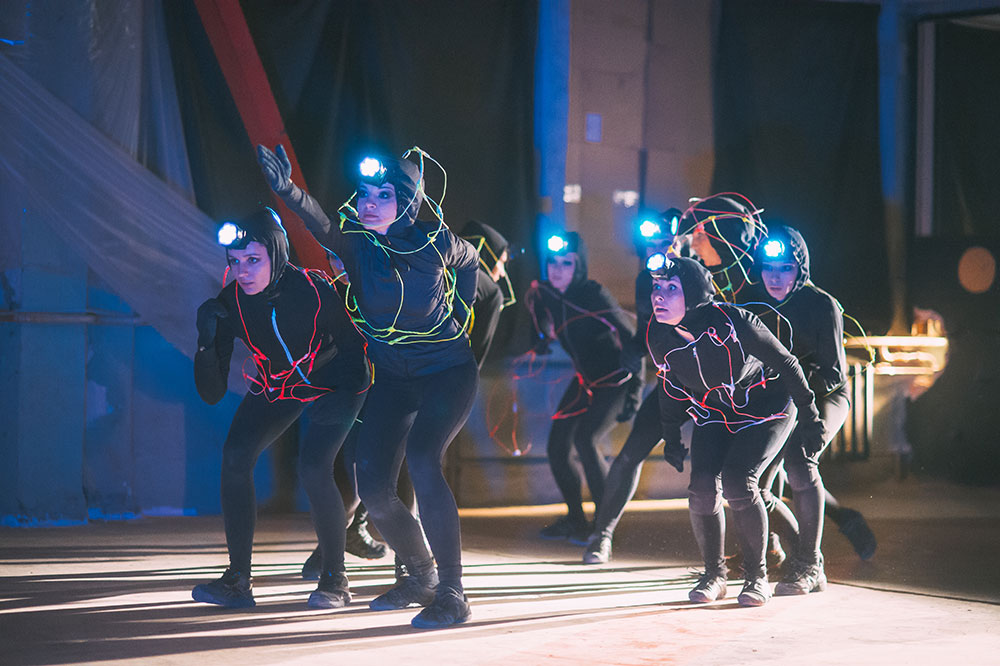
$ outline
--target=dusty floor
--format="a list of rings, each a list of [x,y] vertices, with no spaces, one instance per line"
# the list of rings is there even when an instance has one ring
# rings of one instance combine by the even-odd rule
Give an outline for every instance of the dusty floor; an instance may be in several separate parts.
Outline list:
[[[956,487],[913,480],[885,482],[840,499],[864,512],[879,538],[879,551],[871,561],[862,563],[832,525],[823,544],[832,585],[824,593],[795,598],[776,598],[760,609],[742,609],[735,604],[736,583],[725,601],[697,608],[686,600],[698,559],[682,501],[637,502],[619,526],[612,563],[595,567],[580,564],[581,547],[535,539],[536,531],[559,512],[559,506],[462,512],[467,587],[474,611],[470,623],[444,631],[416,631],[407,623],[416,611],[369,612],[367,602],[392,581],[391,560],[365,561],[348,557],[355,602],[343,610],[307,611],[304,603],[313,585],[298,578],[300,565],[314,544],[306,515],[261,518],[255,560],[256,609],[232,612],[191,602],[192,585],[218,576],[225,562],[220,517],[153,518],[70,527],[0,529],[0,664],[165,663],[258,664],[262,663],[483,664],[825,664],[930,663],[997,664],[1000,660],[1000,574],[996,554],[1000,544],[1000,490]]]

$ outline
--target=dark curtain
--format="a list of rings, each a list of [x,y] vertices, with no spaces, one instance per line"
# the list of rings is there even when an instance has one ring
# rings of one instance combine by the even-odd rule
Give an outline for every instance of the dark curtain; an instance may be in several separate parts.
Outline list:
[[[997,109],[1000,105],[1000,31],[975,27],[957,22],[942,21],[937,25],[935,39],[936,69],[935,83],[934,234],[947,236],[999,235],[1000,225],[997,214],[1000,209],[1000,189],[997,185],[996,171],[1000,160],[1000,126]]]
[[[878,58],[877,37],[878,5],[818,2],[722,0],[720,10],[714,86],[714,123],[716,155],[713,191],[738,191],[764,209],[764,222],[783,222],[799,229],[810,246],[813,280],[839,298],[849,314],[861,320],[870,333],[887,330],[891,317],[878,142]]]

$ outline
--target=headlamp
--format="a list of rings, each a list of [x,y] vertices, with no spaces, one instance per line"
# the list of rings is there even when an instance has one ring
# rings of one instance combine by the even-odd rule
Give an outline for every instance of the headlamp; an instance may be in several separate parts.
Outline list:
[[[669,223],[670,227],[670,233],[672,236],[676,236],[679,225],[679,216],[672,216]]]
[[[554,253],[558,253],[565,252],[569,246],[568,240],[559,235],[552,235],[547,242],[547,246],[548,250]]]
[[[387,170],[383,164],[377,159],[373,157],[366,157],[359,163],[359,171],[362,181],[380,186],[386,181]]]
[[[781,240],[772,239],[765,242],[764,249],[764,255],[768,258],[772,259],[782,257],[785,253],[785,245]]]
[[[245,238],[247,232],[232,222],[224,222],[218,231],[217,238],[218,243],[223,246],[229,248],[237,244]]]
[[[664,253],[655,253],[648,258],[646,264],[646,269],[652,273],[660,272],[668,266],[668,259]]]
[[[641,222],[639,229],[640,235],[644,238],[651,238],[661,233],[661,229],[660,225],[653,221],[648,219]]]

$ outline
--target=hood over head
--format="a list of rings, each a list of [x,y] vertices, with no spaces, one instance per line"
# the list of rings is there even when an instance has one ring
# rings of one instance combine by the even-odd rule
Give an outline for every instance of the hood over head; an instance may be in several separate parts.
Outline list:
[[[504,236],[491,226],[477,220],[470,220],[462,230],[461,236],[476,247],[482,262],[488,270],[492,270],[503,253],[509,249],[510,245]]]
[[[289,243],[286,232],[277,213],[269,207],[264,206],[247,216],[235,221],[222,223],[223,228],[220,232],[220,243],[228,249],[245,249],[250,242],[258,242],[266,248],[271,262],[271,279],[263,294],[273,289],[289,262]],[[230,224],[235,226],[235,239],[228,243],[223,243],[223,230]]]
[[[801,234],[794,228],[783,225],[771,225],[768,230],[768,234],[758,245],[754,253],[754,262],[751,277],[754,282],[759,282],[761,278],[761,266],[765,261],[788,262],[795,262],[799,268],[798,275],[789,296],[797,291],[810,280],[810,264],[808,248]]]
[[[742,262],[745,267],[748,263],[756,240],[756,213],[745,204],[733,197],[724,195],[716,195],[700,201],[689,212],[695,218],[691,221],[693,225],[702,224],[712,245],[722,260],[722,266],[727,267],[738,261]]]
[[[420,209],[423,200],[422,175],[419,166],[410,160],[378,154],[364,158],[359,165],[359,183],[381,186],[386,183],[391,183],[395,189],[397,205],[397,223],[403,223],[406,227],[415,220]]]
[[[571,286],[588,280],[587,257],[587,250],[585,242],[579,233],[570,231],[553,234],[546,242],[543,259],[547,262],[549,256],[561,256],[570,253],[577,253],[577,259]],[[560,244],[553,241],[560,238],[563,246],[553,249]]]
[[[668,258],[660,268],[650,271],[653,279],[664,279],[668,280],[676,276],[680,280],[685,300],[685,311],[689,313],[694,310],[712,302],[716,293],[715,287],[712,281],[712,274],[705,266],[696,260],[685,257],[679,258]]]

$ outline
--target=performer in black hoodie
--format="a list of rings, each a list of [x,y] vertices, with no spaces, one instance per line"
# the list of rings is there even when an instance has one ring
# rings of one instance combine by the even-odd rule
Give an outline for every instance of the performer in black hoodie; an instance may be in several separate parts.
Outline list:
[[[821,424],[812,394],[798,362],[753,314],[735,306],[714,301],[715,290],[708,269],[690,258],[669,259],[657,254],[648,265],[654,276],[652,301],[655,323],[650,324],[648,336],[649,348],[663,385],[659,392],[665,458],[681,472],[687,450],[680,441],[679,425],[691,417],[695,424],[691,445],[690,518],[706,567],[688,598],[695,602],[711,602],[726,595],[723,496],[731,507],[744,557],[745,584],[738,600],[741,606],[758,606],[766,603],[771,594],[765,567],[765,547],[768,530],[767,515],[758,487],[759,474],[778,453],[797,419],[802,445],[810,453],[820,450],[824,443]]]
[[[825,490],[818,468],[819,456],[846,420],[850,406],[846,361],[843,344],[843,319],[841,306],[832,296],[811,283],[808,247],[798,231],[790,227],[772,225],[765,240],[760,243],[755,253],[751,279],[760,283],[744,294],[765,307],[747,304],[798,359],[815,394],[826,440],[823,448],[811,454],[805,454],[798,428],[791,433],[782,453],[769,468],[762,481],[762,491],[773,521],[784,524],[781,534],[793,533],[794,557],[786,563],[783,575],[775,590],[778,595],[804,594],[825,589],[826,581],[820,549],[824,512],[829,504],[829,514],[856,546],[859,553],[871,557],[875,548],[875,539],[860,513],[843,507]],[[781,492],[772,493],[780,483],[783,471],[787,472],[795,510],[791,521],[780,498]]]
[[[470,341],[473,353],[481,369],[491,347],[502,310],[515,302],[512,286],[506,272],[506,263],[510,259],[508,242],[493,226],[471,219],[462,230],[462,238],[471,243],[478,251],[480,260],[480,269],[478,273],[476,296]]]
[[[752,263],[753,251],[764,231],[764,226],[760,218],[760,213],[746,197],[737,193],[724,193],[697,200],[682,215],[681,225],[688,243],[688,250],[710,270],[715,285],[722,299],[731,303],[740,301],[739,292],[749,285],[748,273]]]
[[[625,506],[633,497],[638,486],[643,463],[661,438],[658,397],[655,390],[647,394],[636,412],[631,431],[607,473],[603,499],[595,515],[593,532],[583,555],[583,564],[605,564],[611,558],[613,534],[624,512]],[[644,377],[644,361],[648,353],[646,341],[647,328],[652,317],[652,277],[645,264],[654,255],[674,256],[672,249],[682,212],[674,207],[654,215],[640,217],[635,247],[640,259],[640,268],[635,281],[636,333],[623,347],[623,366],[637,377]]]
[[[368,351],[376,370],[375,384],[368,396],[357,445],[356,464],[360,495],[380,533],[402,561],[408,574],[369,604],[374,610],[400,609],[415,603],[427,606],[411,621],[415,627],[436,628],[466,621],[471,614],[462,583],[460,528],[456,503],[441,468],[445,450],[467,419],[478,386],[478,371],[466,332],[475,295],[479,258],[474,248],[449,230],[436,206],[436,222],[416,220],[423,199],[423,152],[416,148],[401,159],[384,156],[366,158],[358,167],[355,209],[345,203],[336,222],[330,220],[316,201],[291,181],[291,166],[281,145],[274,152],[258,145],[258,156],[271,188],[300,216],[318,241],[342,259],[351,281],[347,304],[359,328],[369,340]],[[397,496],[397,479],[405,455],[419,510],[419,523]],[[404,158],[412,152],[420,154],[421,167]]]
[[[365,341],[351,321],[335,288],[321,272],[302,270],[288,263],[288,241],[278,215],[267,207],[236,223],[225,222],[218,235],[236,279],[199,307],[197,316],[198,348],[194,362],[195,383],[203,400],[214,405],[225,395],[235,337],[241,339],[251,351],[257,375],[246,375],[249,390],[236,412],[223,448],[222,481],[222,504],[230,565],[221,579],[194,587],[192,595],[195,600],[231,607],[253,607],[251,559],[256,513],[252,471],[260,454],[307,409],[308,416],[301,442],[298,463],[300,477],[308,495],[322,555],[320,582],[307,603],[314,608],[341,607],[350,601],[344,558],[346,522],[344,504],[333,477],[334,460],[359,411],[370,384],[370,368],[365,355]]]
[[[540,346],[556,338],[573,361],[576,375],[560,401],[550,431],[547,450],[550,467],[568,508],[568,514],[542,530],[542,538],[566,538],[583,545],[592,531],[582,508],[581,474],[571,461],[572,449],[577,452],[593,501],[601,507],[607,466],[599,446],[629,399],[636,405],[641,385],[640,380],[622,366],[622,347],[634,334],[634,328],[610,293],[598,283],[587,278],[586,247],[578,233],[570,232],[549,238],[546,255],[547,280],[533,284],[525,299],[534,322]]]

